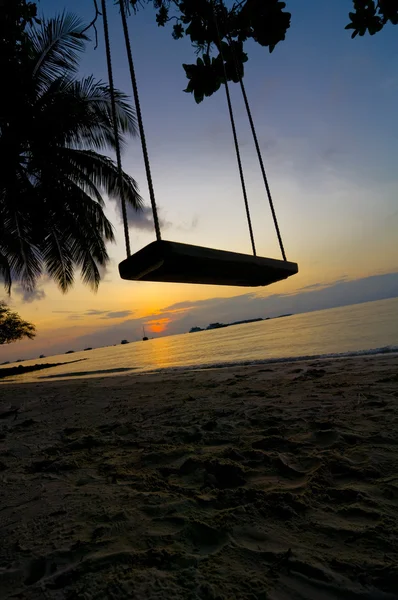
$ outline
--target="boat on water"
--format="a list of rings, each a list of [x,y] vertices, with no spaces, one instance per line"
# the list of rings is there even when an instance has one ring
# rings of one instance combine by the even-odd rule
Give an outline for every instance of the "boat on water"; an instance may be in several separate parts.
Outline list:
[[[147,337],[145,332],[145,328],[143,325],[143,336],[142,341],[148,341],[148,337]]]

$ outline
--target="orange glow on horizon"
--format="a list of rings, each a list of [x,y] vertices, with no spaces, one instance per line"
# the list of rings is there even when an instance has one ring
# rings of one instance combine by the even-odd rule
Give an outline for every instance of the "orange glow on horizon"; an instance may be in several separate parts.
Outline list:
[[[144,323],[144,326],[148,328],[148,331],[150,331],[153,333],[162,333],[166,330],[169,323],[170,323],[171,319],[167,317],[166,317],[155,320],[148,321]]]

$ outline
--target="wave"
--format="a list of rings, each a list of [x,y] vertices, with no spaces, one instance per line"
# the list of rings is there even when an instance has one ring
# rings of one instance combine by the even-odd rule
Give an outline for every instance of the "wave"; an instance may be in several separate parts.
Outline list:
[[[173,366],[154,369],[146,369],[142,371],[146,373],[163,372],[169,372],[193,370],[200,370],[226,368],[242,366],[251,366],[269,364],[287,363],[323,359],[341,359],[365,356],[381,355],[398,353],[398,346],[387,346],[383,347],[354,351],[350,351],[339,353],[333,353],[306,355],[261,359],[250,359],[243,361],[221,361],[209,363],[204,363],[192,365],[187,365]]]

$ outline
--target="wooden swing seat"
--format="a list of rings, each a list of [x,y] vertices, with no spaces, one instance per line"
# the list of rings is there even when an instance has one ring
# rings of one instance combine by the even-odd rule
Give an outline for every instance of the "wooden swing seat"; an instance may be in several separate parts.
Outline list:
[[[120,263],[119,272],[122,279],[138,281],[166,282],[252,287],[266,286],[285,279],[298,273],[298,265],[292,262],[244,254],[169,241],[162,240],[151,243]]]

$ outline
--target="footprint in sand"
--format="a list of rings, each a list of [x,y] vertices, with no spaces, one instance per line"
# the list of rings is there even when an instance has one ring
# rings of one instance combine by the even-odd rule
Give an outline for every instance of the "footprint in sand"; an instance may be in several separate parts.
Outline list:
[[[256,474],[250,477],[249,482],[251,488],[263,490],[267,492],[276,491],[297,491],[303,488],[307,485],[307,477],[293,478],[288,478],[273,474],[269,475]]]
[[[257,440],[252,443],[252,448],[257,449],[268,451],[274,451],[289,450],[293,451],[297,450],[300,446],[300,444],[292,441],[285,437],[280,436],[276,435],[271,435],[258,440]]]
[[[186,523],[185,519],[176,517],[174,518],[155,518],[147,530],[147,534],[152,537],[158,537],[173,536],[179,533],[183,530]]]
[[[94,548],[91,544],[82,542],[78,540],[67,549],[55,551],[45,556],[37,557],[29,561],[26,568],[26,574],[24,582],[25,586],[33,586],[44,578],[53,579],[53,583],[47,585],[55,587],[64,587],[62,581],[66,579],[69,584],[72,576],[74,565],[79,564]],[[94,547],[98,550],[99,543]],[[58,580],[58,584],[54,582]]]
[[[46,574],[48,567],[47,561],[43,556],[38,558],[34,559],[29,563],[27,575],[24,584],[28,586],[33,585],[42,579]]]
[[[272,536],[261,530],[253,527],[248,526],[246,527],[235,527],[230,535],[230,539],[233,544],[238,547],[249,551],[255,553],[269,554],[269,558],[273,558],[283,551],[286,551],[286,544],[283,540],[273,539]]]
[[[324,420],[326,421],[320,420],[315,420],[317,421],[310,422],[309,425],[311,429],[315,430],[315,432],[319,431],[319,430],[323,431],[328,430],[333,430],[335,423],[331,420]]]
[[[241,465],[232,461],[219,459],[213,457],[208,460],[201,460],[190,458],[182,464],[176,477],[176,482],[183,482],[185,487],[189,487],[194,488],[204,483],[207,485],[211,485],[220,489],[230,489],[242,486],[246,483],[245,472]],[[172,477],[169,481],[173,481]]]
[[[305,457],[298,459],[290,455],[279,453],[277,460],[277,467],[282,474],[289,477],[302,477],[316,471],[321,465],[321,461],[315,458],[309,457]]]
[[[190,521],[177,537],[179,542],[183,544],[190,554],[197,554],[203,556],[217,553],[225,546],[228,541],[228,536],[226,532],[219,530],[199,521]]]
[[[366,507],[361,506],[362,505],[358,504],[354,505],[341,507],[337,512],[338,515],[345,518],[350,522],[354,521],[360,523],[365,527],[369,524],[369,521],[378,522],[382,520],[382,515],[377,510],[373,510]]]
[[[332,446],[338,442],[340,438],[339,434],[336,430],[332,429],[320,429],[315,431],[314,431],[311,437],[311,441],[312,441],[317,445],[324,448]]]
[[[347,452],[345,454],[346,459],[355,466],[359,466],[360,465],[365,464],[369,465],[371,461],[368,454],[359,450],[357,450],[354,448],[355,449],[351,449]]]
[[[171,517],[162,519],[154,519],[148,529],[148,535],[154,538],[169,538],[169,542],[173,543],[173,548],[184,555],[197,555],[202,557],[217,553],[224,547],[228,540],[227,533],[219,530],[199,521],[195,520],[189,521],[183,518],[175,518]]]

